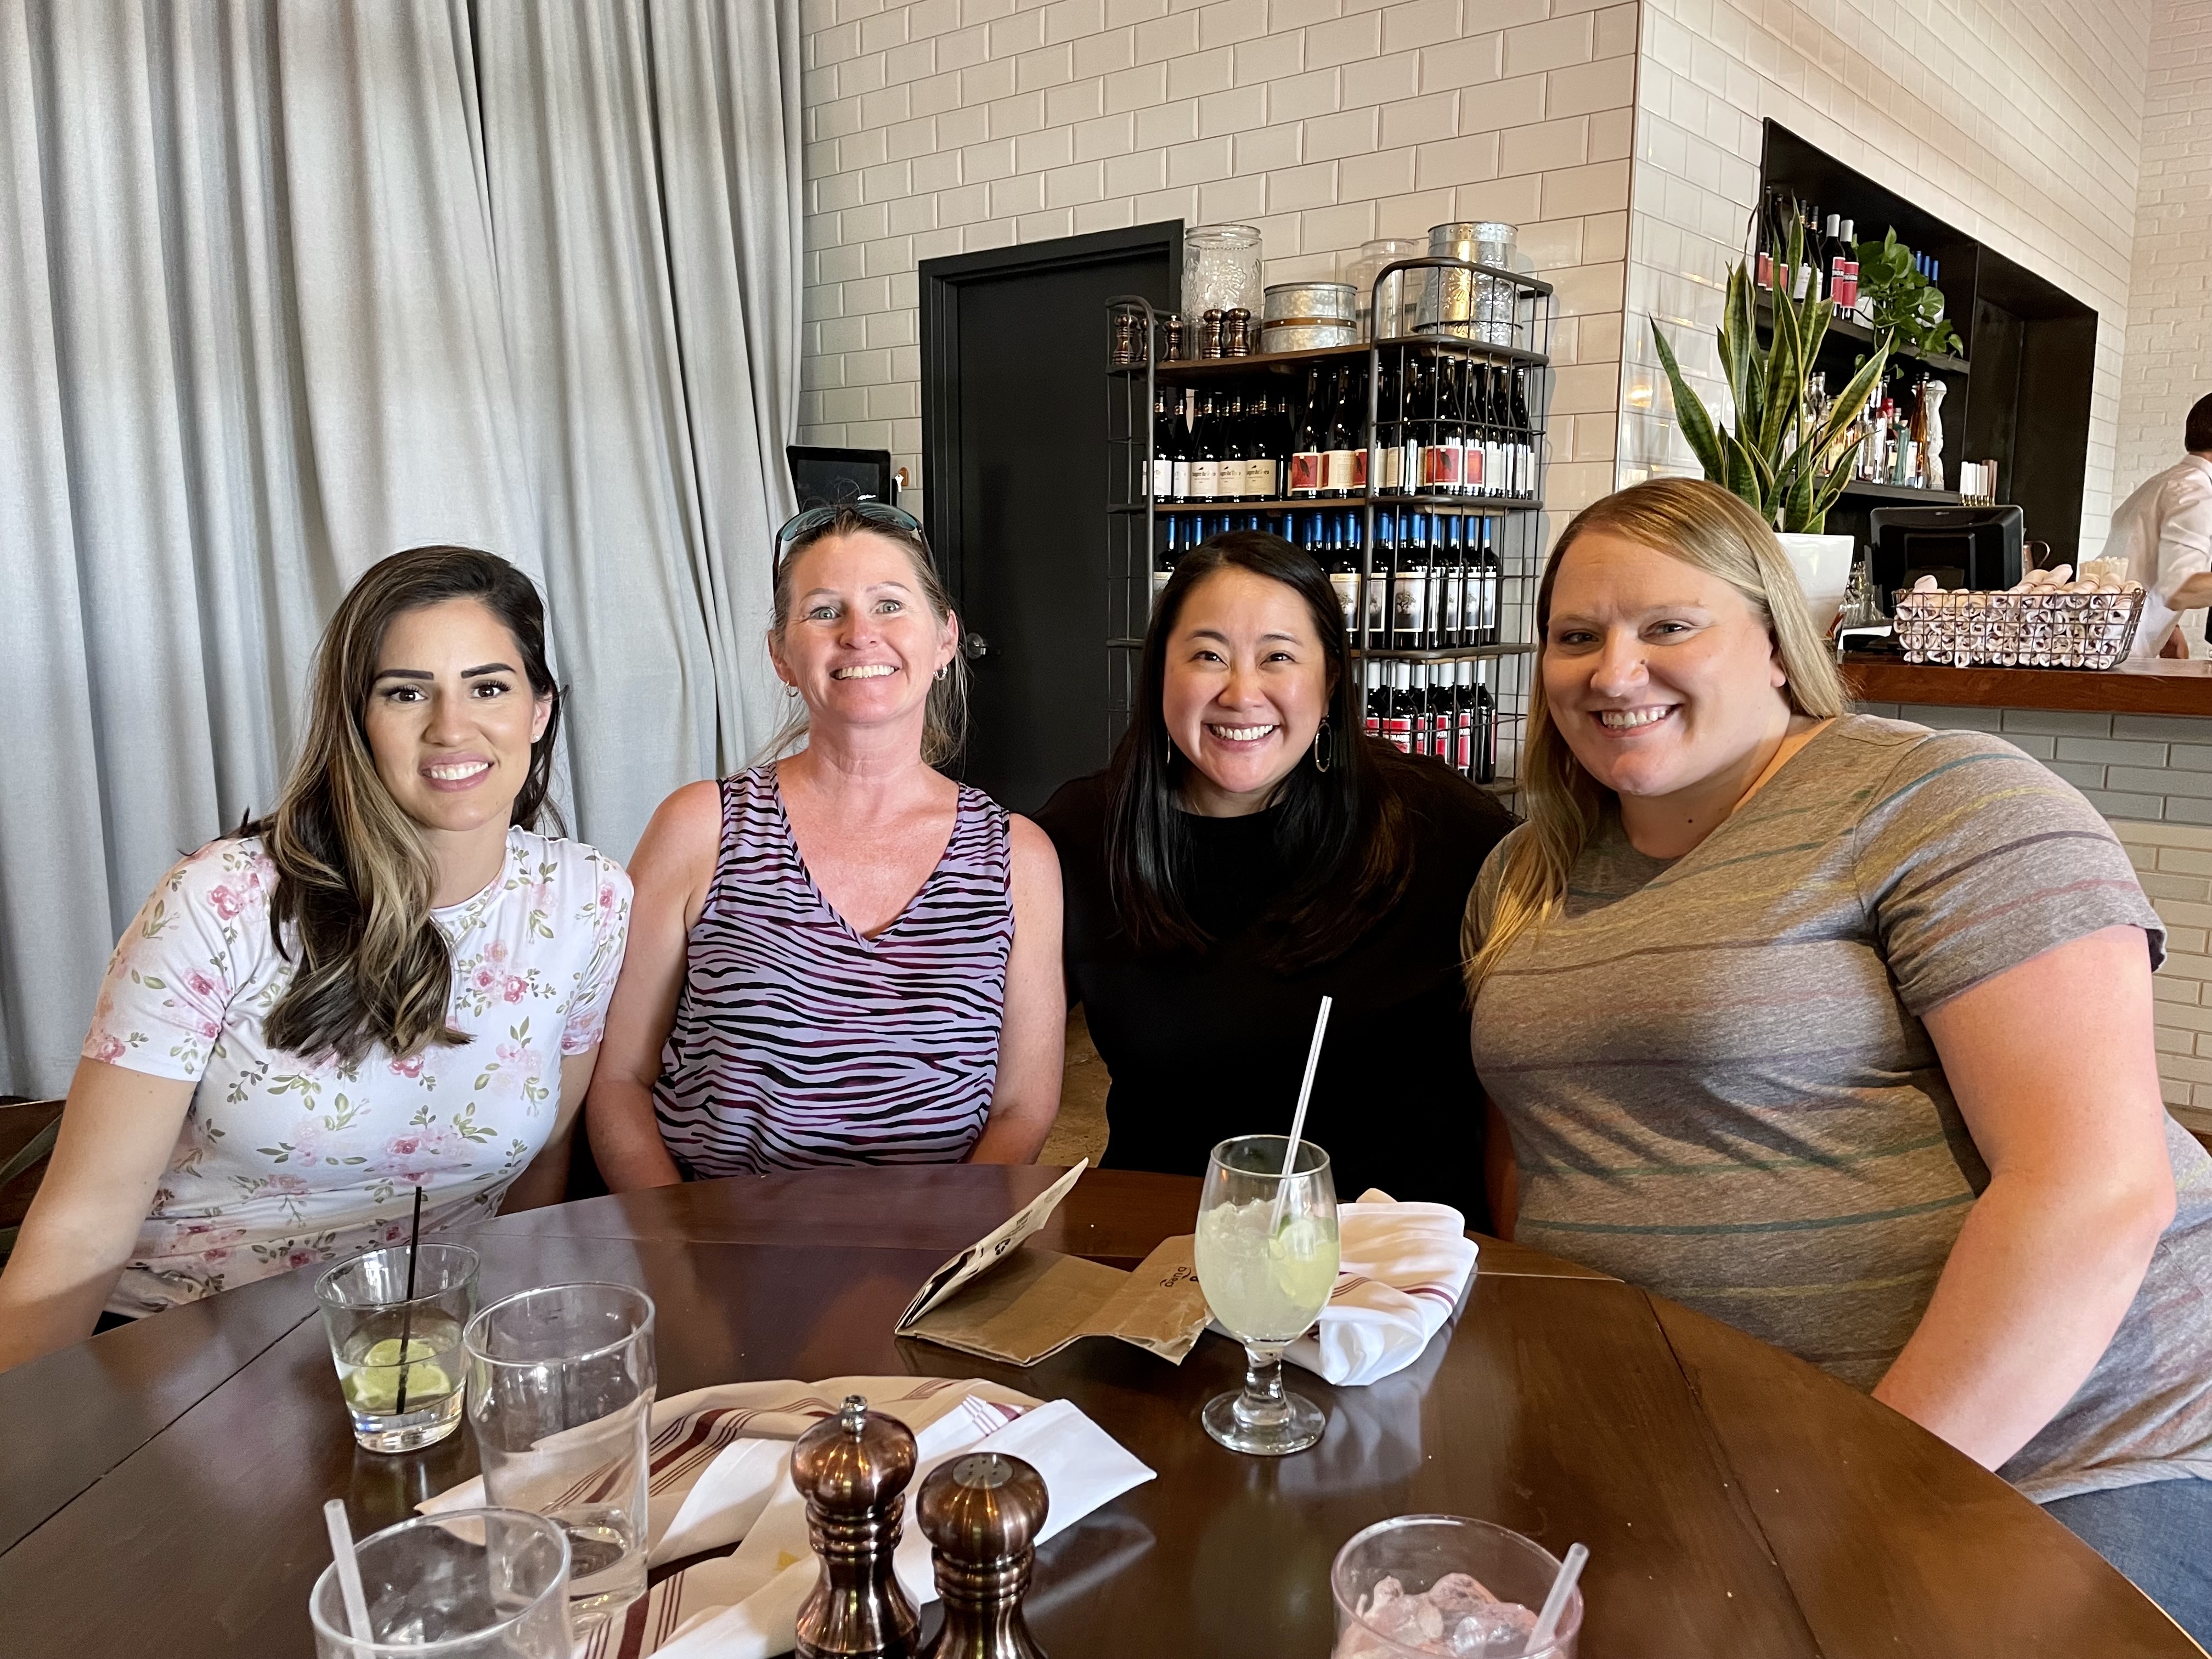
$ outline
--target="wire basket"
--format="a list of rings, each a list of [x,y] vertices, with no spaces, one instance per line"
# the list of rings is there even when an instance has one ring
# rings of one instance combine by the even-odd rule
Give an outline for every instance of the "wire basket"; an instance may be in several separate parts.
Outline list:
[[[1964,667],[1979,665],[2108,670],[2125,659],[2141,617],[2144,593],[2073,592],[1990,592],[1958,589],[1947,592],[1901,591],[1894,595],[1893,632],[1906,661]]]

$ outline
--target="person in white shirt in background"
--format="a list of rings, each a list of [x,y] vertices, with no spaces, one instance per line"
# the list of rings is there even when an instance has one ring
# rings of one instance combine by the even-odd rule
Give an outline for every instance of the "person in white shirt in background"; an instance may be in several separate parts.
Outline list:
[[[2185,447],[2190,452],[2179,463],[2149,479],[2130,495],[2114,514],[2104,557],[2125,562],[2125,577],[2142,582],[2148,591],[2130,652],[2132,659],[2189,655],[2190,637],[2202,629],[2182,630],[2183,613],[2212,607],[2212,394],[2193,404],[2185,423]]]

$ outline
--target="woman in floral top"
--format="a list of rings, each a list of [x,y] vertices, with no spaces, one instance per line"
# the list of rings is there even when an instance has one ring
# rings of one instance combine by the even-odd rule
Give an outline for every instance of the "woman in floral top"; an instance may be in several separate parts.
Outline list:
[[[558,695],[545,662],[542,606],[526,576],[491,554],[427,547],[396,555],[368,571],[342,604],[323,641],[304,749],[276,812],[240,836],[211,842],[169,871],[119,941],[99,998],[51,1167],[0,1283],[0,1368],[82,1338],[103,1310],[137,1316],[404,1237],[415,1190],[425,1191],[425,1227],[446,1231],[562,1195],[574,1115],[588,1081],[625,941],[631,884],[618,866],[585,844],[539,834],[558,720]]]

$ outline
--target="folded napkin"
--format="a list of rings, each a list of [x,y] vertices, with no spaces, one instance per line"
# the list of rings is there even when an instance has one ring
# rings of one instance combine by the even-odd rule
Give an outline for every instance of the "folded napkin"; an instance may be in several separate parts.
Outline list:
[[[1067,1401],[1043,1403],[988,1381],[903,1377],[846,1377],[814,1383],[777,1382],[706,1389],[656,1403],[652,1418],[648,1564],[656,1566],[737,1543],[731,1553],[697,1563],[658,1583],[618,1620],[602,1626],[577,1648],[578,1659],[661,1654],[665,1659],[768,1659],[793,1648],[796,1613],[817,1578],[801,1499],[788,1474],[789,1443],[854,1393],[907,1425],[917,1436],[917,1468],[907,1492],[907,1524],[894,1559],[897,1577],[918,1606],[936,1598],[927,1541],[912,1523],[912,1502],[923,1478],[943,1460],[978,1449],[1003,1451],[1030,1462],[1047,1483],[1050,1509],[1040,1542],[1154,1474]],[[482,1480],[474,1480],[418,1505],[426,1514],[483,1503]]]
[[[1284,1358],[1340,1386],[1370,1383],[1412,1364],[1461,1302],[1477,1260],[1477,1245],[1465,1236],[1464,1217],[1455,1208],[1439,1203],[1396,1201],[1372,1188],[1356,1202],[1339,1206],[1340,1263],[1338,1281],[1314,1329],[1285,1349]]]

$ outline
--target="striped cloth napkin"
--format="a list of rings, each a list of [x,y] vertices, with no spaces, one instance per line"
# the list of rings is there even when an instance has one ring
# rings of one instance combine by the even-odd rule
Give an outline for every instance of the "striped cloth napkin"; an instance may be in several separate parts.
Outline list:
[[[1336,1285],[1314,1329],[1285,1349],[1284,1358],[1341,1387],[1370,1383],[1410,1365],[1460,1304],[1475,1266],[1479,1249],[1465,1234],[1464,1216],[1449,1205],[1396,1200],[1373,1188],[1358,1200],[1339,1207],[1340,1265]]]
[[[894,1559],[897,1577],[918,1606],[936,1599],[928,1544],[911,1522],[913,1493],[939,1462],[976,1449],[1003,1451],[1031,1462],[1046,1482],[1051,1510],[1039,1543],[1154,1474],[1067,1401],[1045,1402],[984,1380],[854,1376],[810,1383],[786,1381],[708,1388],[655,1403],[651,1419],[647,1565],[657,1566],[736,1544],[731,1553],[699,1562],[657,1583],[619,1619],[602,1626],[576,1647],[576,1659],[768,1659],[793,1648],[797,1612],[816,1582],[817,1565],[808,1542],[803,1502],[788,1478],[789,1443],[854,1393],[907,1425],[917,1436],[917,1468],[907,1492],[908,1522]],[[485,1501],[480,1477],[417,1505],[424,1514],[478,1505]]]

